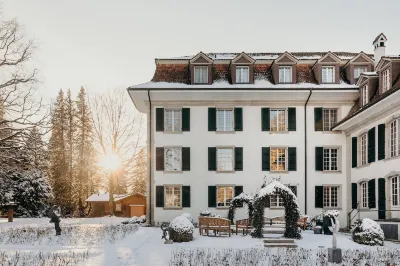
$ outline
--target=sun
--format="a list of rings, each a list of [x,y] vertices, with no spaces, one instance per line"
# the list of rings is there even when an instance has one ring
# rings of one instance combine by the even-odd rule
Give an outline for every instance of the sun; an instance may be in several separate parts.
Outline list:
[[[99,159],[99,165],[105,169],[108,170],[116,170],[120,168],[121,164],[121,160],[118,154],[112,153],[110,153],[103,156]]]

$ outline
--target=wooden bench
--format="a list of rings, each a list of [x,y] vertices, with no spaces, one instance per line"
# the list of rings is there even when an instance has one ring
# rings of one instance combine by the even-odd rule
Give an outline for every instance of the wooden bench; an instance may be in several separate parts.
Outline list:
[[[230,238],[231,234],[231,222],[229,219],[212,217],[199,217],[199,231],[200,235],[203,235],[203,231],[205,231],[208,237],[209,236],[209,231],[213,229],[215,237],[216,236],[218,232],[219,233],[223,231],[228,232]]]
[[[306,215],[305,217],[301,217],[298,221],[297,224],[301,229],[305,230],[307,226],[307,222],[308,218]]]
[[[279,216],[281,217],[274,217],[268,218],[270,217],[265,217],[265,220],[269,220],[268,224],[272,226],[274,224],[285,224],[285,217],[283,216]],[[304,230],[306,229],[308,217],[306,216],[305,216],[298,219],[297,224],[300,228]]]
[[[245,231],[247,235],[248,233],[252,227],[251,219],[243,219],[241,220],[237,220],[236,223],[236,235],[237,235],[239,230],[241,229],[243,233],[243,235],[245,235]]]

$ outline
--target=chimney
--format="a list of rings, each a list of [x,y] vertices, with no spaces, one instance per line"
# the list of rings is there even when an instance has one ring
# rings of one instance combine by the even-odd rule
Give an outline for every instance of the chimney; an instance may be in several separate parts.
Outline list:
[[[374,48],[374,67],[376,67],[382,57],[385,56],[385,48],[386,48],[385,44],[387,40],[386,36],[382,33],[378,35],[373,42]]]

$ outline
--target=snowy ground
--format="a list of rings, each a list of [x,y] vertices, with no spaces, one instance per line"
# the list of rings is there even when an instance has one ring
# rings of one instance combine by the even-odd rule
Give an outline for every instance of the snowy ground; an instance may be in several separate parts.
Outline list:
[[[64,252],[73,251],[78,253],[88,251],[89,255],[88,259],[77,265],[105,265],[109,266],[116,265],[120,266],[125,265],[138,265],[142,266],[153,265],[168,265],[172,251],[179,249],[194,249],[198,248],[213,249],[217,250],[227,248],[256,248],[263,249],[263,242],[259,239],[254,239],[249,236],[233,235],[230,239],[228,236],[216,237],[199,236],[197,228],[195,232],[195,240],[188,243],[175,243],[171,245],[165,245],[161,239],[161,228],[140,227],[138,231],[126,235],[122,238],[113,242],[105,241],[102,243],[92,243],[84,245],[80,244],[74,245],[69,244],[67,245],[57,242],[49,244],[44,241],[19,244],[6,244],[0,240],[0,252],[13,252],[17,251],[26,252],[33,251]],[[104,218],[68,219],[62,219],[61,226],[82,226],[90,228],[94,228],[104,225],[118,224],[127,219],[112,217],[106,217]],[[302,233],[303,239],[296,241],[299,247],[316,250],[323,247],[326,248],[331,246],[332,237],[323,235],[314,235],[312,231],[306,231]],[[33,227],[50,226],[48,217],[41,219],[15,219],[15,223],[7,223],[5,219],[0,219],[0,232],[12,231],[12,228],[27,226]],[[350,235],[338,234],[338,246],[345,249],[375,249],[372,247],[365,246],[352,242]],[[400,244],[386,241],[384,247],[400,249]]]

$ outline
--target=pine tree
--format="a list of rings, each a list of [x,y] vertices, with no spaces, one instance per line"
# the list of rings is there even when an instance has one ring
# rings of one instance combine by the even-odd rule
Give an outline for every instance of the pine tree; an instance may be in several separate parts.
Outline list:
[[[143,148],[138,154],[137,160],[136,160],[133,172],[134,177],[133,182],[132,189],[133,193],[137,193],[141,194],[146,195],[147,188],[146,187],[147,168],[146,161],[146,150]]]
[[[30,131],[28,136],[26,137],[22,152],[24,157],[31,168],[38,169],[43,170],[41,171],[47,172],[48,152],[46,148],[47,144],[43,141],[42,136],[37,127],[33,127]]]
[[[68,88],[67,93],[65,100],[66,122],[65,140],[65,144],[67,161],[67,172],[66,174],[68,182],[68,196],[71,200],[73,202],[71,207],[72,209],[71,211],[75,210],[76,203],[77,203],[74,199],[75,190],[74,183],[75,174],[74,171],[74,162],[75,152],[76,145],[74,144],[75,138],[75,133],[76,122],[75,124],[76,112],[75,103],[72,99],[71,92]]]

